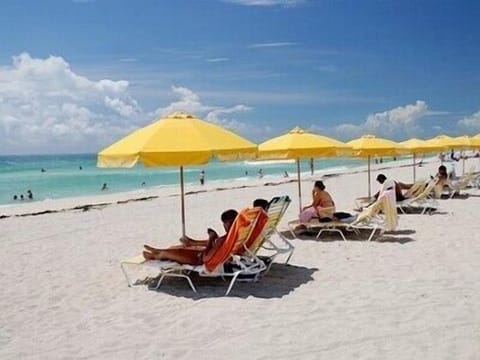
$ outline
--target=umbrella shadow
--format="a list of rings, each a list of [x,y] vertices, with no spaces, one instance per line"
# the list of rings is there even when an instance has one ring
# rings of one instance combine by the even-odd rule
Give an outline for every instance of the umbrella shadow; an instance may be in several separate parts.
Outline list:
[[[235,283],[228,297],[235,297],[242,298],[253,297],[266,299],[281,298],[289,294],[299,287],[313,280],[313,274],[319,269],[287,264],[273,263],[269,272],[263,276],[256,282],[249,281],[245,282],[239,279]],[[224,297],[231,278],[227,277],[224,281],[219,277],[202,277],[192,273],[191,278],[197,290],[197,293],[193,292],[185,279],[175,278],[165,278],[161,286],[157,289],[151,288],[157,283],[152,281],[148,289],[164,293],[174,296],[188,298],[194,300],[198,300],[208,298],[213,298]]]

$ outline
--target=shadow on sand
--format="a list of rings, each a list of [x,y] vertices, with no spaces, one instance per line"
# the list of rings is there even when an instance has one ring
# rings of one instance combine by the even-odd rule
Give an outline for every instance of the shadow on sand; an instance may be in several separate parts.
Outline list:
[[[274,263],[271,267],[270,271],[256,282],[243,282],[237,281],[228,297],[246,298],[250,296],[258,298],[270,299],[275,298],[281,298],[292,292],[297,288],[313,280],[313,273],[319,269],[287,264]],[[195,300],[209,298],[224,297],[230,280],[228,277],[224,282],[221,278],[215,277],[216,278],[202,277],[194,273],[191,277],[198,293],[193,292],[185,279],[173,278],[166,278],[158,290],[151,290],[168,294],[173,296],[189,298]]]
[[[411,235],[416,233],[416,231],[411,229],[402,229],[404,230],[399,230],[388,232],[381,234],[378,231],[373,237],[371,241],[381,243],[395,243],[404,244],[415,241],[413,237],[399,236],[397,235]],[[283,235],[291,239],[297,239],[302,241],[327,242],[331,242],[338,241],[345,242],[339,233],[335,232],[330,232],[322,233],[320,238],[317,238],[317,232],[309,232],[298,234],[293,238],[290,232],[284,232]],[[364,229],[358,229],[358,234],[352,231],[344,231],[343,233],[347,240],[346,242],[366,242],[372,230]]]

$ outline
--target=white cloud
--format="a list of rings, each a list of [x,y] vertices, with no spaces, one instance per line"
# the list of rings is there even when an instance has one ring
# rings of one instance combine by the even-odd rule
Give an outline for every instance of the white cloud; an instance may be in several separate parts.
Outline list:
[[[234,118],[236,114],[244,113],[249,111],[253,108],[243,104],[239,104],[227,107],[207,105],[208,104],[203,103],[199,95],[190,89],[183,87],[172,86],[173,93],[179,98],[165,107],[159,108],[153,113],[158,116],[162,116],[175,111],[186,111],[201,117],[208,121],[215,123],[235,131],[242,132],[246,132],[248,129],[248,125]]]
[[[173,86],[171,90],[176,99],[166,106],[157,109],[151,112],[145,111],[129,93],[129,82],[124,80],[117,81],[109,79],[93,80],[75,73],[68,62],[61,57],[33,58],[27,52],[14,57],[10,65],[0,67],[0,153],[9,154],[63,152],[67,153],[80,152],[96,152],[127,133],[159,116],[178,110],[187,111],[236,131],[251,131],[249,126],[237,119],[239,115],[252,110],[249,106],[242,104],[227,106],[210,105],[202,101],[199,95],[190,89],[180,86]]]
[[[31,57],[27,52],[14,57],[11,65],[0,67],[0,153],[71,152],[96,151],[102,146],[135,127],[142,120],[141,111],[136,102],[128,94],[129,83],[123,80],[117,81],[106,79],[95,81],[75,73],[62,57],[50,56],[44,59]]]
[[[258,43],[252,44],[247,47],[252,48],[270,48],[283,47],[294,46],[298,44],[299,43],[293,42],[270,42],[268,43]]]
[[[350,139],[364,134],[369,133],[390,138],[403,139],[401,138],[416,136],[421,130],[418,123],[419,119],[429,115],[428,106],[425,101],[417,100],[416,103],[397,107],[387,111],[368,115],[366,121],[360,124],[354,124],[346,123],[335,126],[332,130],[335,135],[343,139]]]
[[[458,121],[458,125],[463,129],[466,131],[471,132],[475,132],[480,131],[480,111],[477,112]]]
[[[233,3],[235,4],[249,6],[275,6],[294,7],[298,5],[302,4],[306,2],[306,0],[222,0],[225,2]]]
[[[118,98],[111,98],[107,95],[104,99],[105,106],[106,106],[120,115],[124,117],[132,117],[141,113],[141,109],[139,107],[137,102],[133,99],[127,96],[124,101]]]
[[[206,61],[211,63],[224,62],[228,61],[231,59],[224,57],[220,57],[222,58],[211,58],[206,60]]]

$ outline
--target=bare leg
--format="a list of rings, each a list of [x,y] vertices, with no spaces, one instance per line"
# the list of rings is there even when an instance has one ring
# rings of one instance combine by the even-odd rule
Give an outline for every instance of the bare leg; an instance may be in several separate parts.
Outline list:
[[[203,251],[201,250],[180,248],[181,249],[165,249],[161,250],[157,249],[158,251],[153,253],[146,251],[143,252],[143,256],[148,260],[171,260],[183,264],[199,265],[202,264],[202,259]]]

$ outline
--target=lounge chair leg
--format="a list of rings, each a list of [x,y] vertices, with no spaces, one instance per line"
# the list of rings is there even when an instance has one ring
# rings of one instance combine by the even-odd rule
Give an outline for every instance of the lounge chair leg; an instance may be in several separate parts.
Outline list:
[[[372,231],[367,241],[371,241],[375,233],[378,228],[378,226],[375,226],[375,227]]]
[[[291,251],[290,251],[288,256],[285,262],[285,264],[288,264],[293,254],[293,250],[294,250],[292,247]],[[272,264],[268,265],[271,266],[271,265]]]
[[[225,294],[225,296],[228,296],[237,278],[241,271],[237,271],[233,277],[232,276],[232,280],[231,280],[227,290]]]
[[[121,263],[120,266],[123,273],[127,281],[129,287],[133,287],[134,286],[129,277],[127,273],[123,263]]]
[[[189,284],[189,285],[194,292],[196,293],[197,291],[193,283],[188,275],[182,274],[172,273],[166,272],[162,272],[162,274],[155,288],[155,290],[158,290],[165,277],[178,277],[186,279]]]

